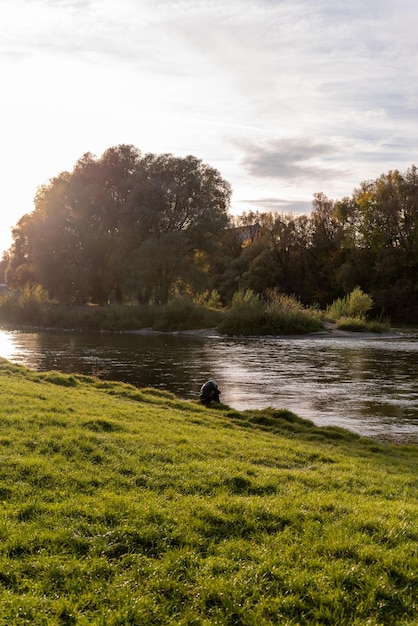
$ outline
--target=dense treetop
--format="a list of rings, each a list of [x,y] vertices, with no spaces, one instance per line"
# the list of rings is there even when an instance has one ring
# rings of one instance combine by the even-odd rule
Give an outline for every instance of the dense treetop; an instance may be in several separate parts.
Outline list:
[[[158,155],[143,155],[133,146],[122,145],[109,149],[98,159],[87,152],[76,164],[72,172],[63,172],[38,190],[35,200],[35,210],[21,219],[15,229],[7,280],[13,287],[21,287],[30,282],[40,283],[54,299],[70,302],[105,302],[111,299],[137,298],[142,301],[166,302],[173,285],[188,275],[194,279],[195,257],[210,250],[212,237],[227,224],[231,189],[217,171],[192,156],[177,158],[170,154]]]

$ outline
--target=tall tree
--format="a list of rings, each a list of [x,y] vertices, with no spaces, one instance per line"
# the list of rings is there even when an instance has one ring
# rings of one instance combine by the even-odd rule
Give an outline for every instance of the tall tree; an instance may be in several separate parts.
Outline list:
[[[131,145],[122,145],[108,150],[98,159],[88,152],[78,160],[72,172],[64,172],[39,188],[35,200],[35,210],[20,220],[16,228],[9,269],[10,283],[21,286],[30,280],[41,284],[51,296],[65,302],[105,302],[111,298],[122,300],[124,291],[165,303],[176,280],[189,274],[198,250],[210,253],[216,244],[216,234],[227,222],[231,188],[218,172],[194,157],[178,158],[171,155],[143,155]]]
[[[148,155],[143,159],[141,170],[136,178],[136,183],[124,210],[120,245],[127,245],[134,253],[139,265],[131,270],[139,276],[147,276],[154,284],[152,295],[157,302],[162,303],[166,302],[173,286],[177,279],[182,278],[187,267],[194,263],[196,250],[212,252],[218,243],[216,235],[228,224],[228,213],[231,191],[230,185],[222,179],[218,171],[192,156],[181,158],[168,154],[158,156]]]
[[[357,260],[357,268],[363,266],[363,281],[357,282],[373,295],[377,307],[393,314],[418,310],[418,286],[416,278],[418,270],[418,176],[416,167],[412,166],[404,173],[395,170],[382,175],[375,180],[363,182],[354,192],[352,198],[346,198],[338,204],[338,209],[347,226],[353,258]]]
[[[311,233],[309,249],[311,264],[309,273],[313,287],[313,298],[322,305],[327,304],[340,295],[339,291],[340,287],[338,283],[338,271],[344,260],[343,255],[344,227],[342,222],[339,218],[335,208],[335,202],[322,193],[316,193],[312,202],[311,225]]]

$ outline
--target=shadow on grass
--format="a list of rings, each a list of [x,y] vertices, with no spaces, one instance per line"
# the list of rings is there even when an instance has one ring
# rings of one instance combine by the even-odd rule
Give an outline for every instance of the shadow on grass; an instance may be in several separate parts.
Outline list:
[[[310,420],[299,417],[294,413],[285,409],[276,409],[269,407],[264,409],[237,411],[226,405],[222,404],[212,404],[211,408],[223,413],[225,417],[238,423],[243,427],[272,432],[289,436],[289,435],[302,436],[308,440],[314,440],[319,439],[326,440],[343,441],[348,442],[362,439],[359,435],[346,429],[335,426],[317,426]]]

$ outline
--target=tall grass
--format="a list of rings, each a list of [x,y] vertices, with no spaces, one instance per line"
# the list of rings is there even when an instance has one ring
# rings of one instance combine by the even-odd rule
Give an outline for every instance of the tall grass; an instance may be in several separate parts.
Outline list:
[[[327,318],[335,323],[338,329],[359,332],[365,331],[378,333],[387,332],[390,328],[389,321],[377,320],[369,320],[367,315],[373,306],[373,300],[370,295],[365,293],[357,286],[351,293],[342,298],[335,299],[332,304],[327,307],[325,314]]]
[[[212,327],[216,326],[223,312],[205,303],[194,302],[190,299],[178,298],[162,306],[150,305],[126,305],[112,304],[104,306],[66,306],[52,302],[41,292],[29,290],[20,295],[16,295],[10,292],[0,297],[0,323],[15,326],[38,326],[46,328],[56,328],[90,330],[107,330],[112,331],[133,330],[147,328],[164,331],[183,330]]]
[[[125,305],[111,304],[104,306],[66,306],[50,301],[40,288],[25,290],[21,295],[10,292],[0,296],[0,323],[4,325],[100,331],[118,331],[151,328],[158,331],[181,331],[216,327],[223,333],[229,335],[282,335],[311,333],[321,329],[323,314],[316,309],[304,307],[295,297],[282,294],[272,289],[264,298],[250,290],[235,292],[230,309],[223,309],[217,292],[206,293],[197,298],[177,297],[165,305]],[[374,332],[384,332],[389,330],[389,322],[367,320],[365,313],[371,305],[371,298],[357,287],[348,297],[338,299],[327,308],[325,316],[335,322],[337,327],[349,330],[366,330]]]
[[[259,295],[250,290],[236,292],[233,297],[231,307],[226,313],[219,326],[221,332],[230,335],[265,335],[288,334],[300,334],[318,331],[322,326],[321,317],[318,311],[306,308],[294,297],[271,291],[265,301]]]
[[[40,326],[46,328],[53,328],[118,331],[151,328],[158,331],[179,331],[219,327],[220,332],[231,335],[297,334],[317,331],[322,327],[319,311],[304,308],[296,298],[270,291],[266,300],[251,291],[239,291],[234,295],[231,308],[225,311],[221,307],[218,295],[214,292],[204,295],[204,299],[176,298],[164,306],[146,305],[65,306],[50,301],[43,292],[34,290],[16,296],[10,293],[0,297],[0,322],[7,325]]]
[[[276,624],[407,625],[417,624],[418,561],[417,447],[387,445],[363,439],[339,428],[320,428],[284,410],[237,412],[224,405],[206,409],[197,402],[185,402],[168,393],[84,377],[34,373],[1,360],[0,365],[0,539],[0,624],[24,625],[95,624],[106,626],[157,624],[162,625],[225,625],[264,626]]]

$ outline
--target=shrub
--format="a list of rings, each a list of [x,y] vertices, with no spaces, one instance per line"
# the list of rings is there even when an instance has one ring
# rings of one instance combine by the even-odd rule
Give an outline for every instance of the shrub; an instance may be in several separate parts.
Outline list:
[[[271,291],[267,294],[267,302],[263,301],[259,295],[247,289],[247,291],[238,291],[233,298],[231,308],[225,315],[219,327],[222,333],[230,335],[268,335],[291,334],[301,334],[318,331],[322,326],[319,313],[313,309],[307,309],[294,297]]]
[[[155,330],[166,331],[188,330],[192,329],[213,327],[217,325],[219,321],[220,311],[215,309],[211,309],[206,305],[197,305],[191,299],[185,298],[177,298],[166,305],[157,309],[157,318],[152,325]]]
[[[336,328],[343,330],[347,330],[351,331],[360,332],[366,330],[366,321],[362,318],[358,317],[354,317],[342,316],[337,320],[336,324]]]
[[[231,311],[238,311],[242,313],[251,314],[251,313],[255,314],[263,312],[264,306],[260,296],[260,295],[249,289],[244,291],[240,290],[236,292],[233,296],[231,306]]]
[[[223,309],[223,306],[219,292],[215,288],[211,292],[207,291],[203,293],[196,296],[193,301],[196,305],[201,306],[206,306],[213,309],[219,309],[219,310]]]
[[[382,321],[372,320],[367,322],[367,329],[369,332],[382,333],[389,332],[390,329],[390,325],[389,321]]]
[[[366,332],[381,333],[388,332],[390,328],[389,324],[386,322],[373,321],[369,321],[364,318],[358,317],[346,317],[342,316],[336,323],[336,328],[341,330],[345,330],[357,332]]]
[[[349,315],[349,308],[347,298],[339,298],[335,300],[326,309],[326,317],[332,321],[335,321],[342,317]]]
[[[363,292],[360,287],[357,286],[348,296],[348,305],[351,316],[357,317],[365,316],[372,307],[373,305],[373,300],[371,296]]]
[[[0,300],[0,318],[4,323],[17,324],[41,324],[44,317],[45,311],[49,305],[47,294],[40,286],[35,287],[26,287],[23,293],[15,292],[7,292]]]
[[[0,318],[1,322],[6,323],[13,323],[15,320],[17,305],[17,299],[15,293],[10,291],[0,296]]]
[[[326,308],[326,316],[333,321],[336,321],[343,317],[358,318],[364,318],[367,313],[373,306],[373,300],[371,296],[363,292],[360,287],[356,287],[351,293],[342,298],[338,298],[330,305]]]

